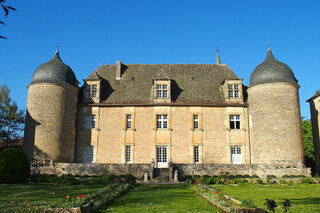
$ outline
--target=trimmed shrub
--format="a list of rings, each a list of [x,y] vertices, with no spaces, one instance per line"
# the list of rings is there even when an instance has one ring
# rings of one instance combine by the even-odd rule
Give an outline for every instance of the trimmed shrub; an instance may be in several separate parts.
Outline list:
[[[267,178],[278,178],[274,175],[268,175]]]
[[[261,179],[257,179],[256,182],[258,184],[263,184],[263,181]]]
[[[280,179],[280,182],[278,183],[283,184],[288,184],[288,182],[284,179]]]
[[[314,178],[308,177],[304,177],[300,179],[300,183],[305,184],[312,184],[317,183],[312,179]]]
[[[252,199],[244,199],[242,200],[241,201],[241,207],[246,208],[256,208],[257,207]]]
[[[251,176],[247,174],[243,176],[246,178],[251,178]]]
[[[64,174],[66,175],[62,175],[59,179],[59,183],[67,184],[71,184],[73,185],[78,184],[81,182],[78,180],[76,180],[74,176],[70,174]]]
[[[236,178],[237,177],[233,175],[229,175],[228,178],[229,179],[231,180]]]
[[[252,178],[258,178],[260,177],[255,174],[250,177]]]
[[[246,178],[242,175],[236,175],[236,178]]]
[[[120,179],[125,183],[127,183],[133,185],[136,183],[136,179],[133,175],[129,174],[125,175]]]
[[[30,168],[30,164],[27,155],[22,151],[16,148],[8,148],[1,152],[0,153],[0,183],[21,183],[26,182],[29,176]]]

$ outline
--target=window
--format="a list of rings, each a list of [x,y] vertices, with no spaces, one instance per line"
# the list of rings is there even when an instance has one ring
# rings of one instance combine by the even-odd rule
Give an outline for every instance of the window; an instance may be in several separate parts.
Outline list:
[[[97,85],[93,84],[95,85],[87,85],[86,88],[85,97],[88,98],[96,98],[97,96]]]
[[[168,119],[167,115],[157,115],[157,128],[160,129],[167,129],[168,127]]]
[[[94,129],[96,125],[96,116],[94,115],[87,115],[85,118],[85,129]]]
[[[126,146],[126,150],[125,159],[126,163],[130,163],[131,161],[131,146]]]
[[[199,163],[200,162],[199,159],[199,147],[198,146],[194,146],[194,163]]]
[[[231,149],[231,154],[232,164],[242,164],[242,158],[241,147],[237,146],[232,146]]]
[[[158,84],[157,87],[157,98],[167,98],[168,96],[168,86],[166,85],[162,85]]]
[[[132,127],[132,119],[131,115],[126,115],[126,127],[127,129],[131,129]]]
[[[229,98],[239,98],[239,85],[237,84],[229,84],[228,86],[228,90]]]
[[[199,127],[199,116],[197,115],[193,115],[193,127],[194,129],[198,129]]]
[[[240,115],[230,115],[230,129],[240,129]]]

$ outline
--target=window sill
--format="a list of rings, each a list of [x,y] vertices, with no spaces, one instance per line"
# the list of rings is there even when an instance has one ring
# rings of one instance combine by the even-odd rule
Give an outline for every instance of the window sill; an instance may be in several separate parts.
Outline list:
[[[136,131],[136,129],[134,128],[123,128],[124,131]]]
[[[156,128],[153,130],[158,131],[174,131],[170,128]]]
[[[237,129],[229,129],[231,128],[228,129],[226,130],[230,132],[231,131],[246,131],[246,129],[245,128]]]
[[[194,131],[198,131],[203,132],[205,130],[201,128],[196,129],[192,128],[189,130]]]

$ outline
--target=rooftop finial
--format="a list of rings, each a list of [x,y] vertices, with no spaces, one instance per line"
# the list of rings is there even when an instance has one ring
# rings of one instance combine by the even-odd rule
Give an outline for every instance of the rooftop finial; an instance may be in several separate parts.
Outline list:
[[[271,51],[270,44],[268,44],[268,52]]]
[[[57,45],[57,48],[55,53],[53,59],[57,59],[61,61],[62,61],[59,54],[59,45]]]
[[[219,49],[217,49],[217,53],[216,64],[221,64],[219,53]]]

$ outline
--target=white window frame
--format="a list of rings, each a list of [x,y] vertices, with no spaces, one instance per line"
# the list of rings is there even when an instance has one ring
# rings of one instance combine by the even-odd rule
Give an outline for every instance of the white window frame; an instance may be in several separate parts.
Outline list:
[[[241,120],[240,115],[230,115],[229,120],[230,118],[230,127],[231,131],[233,129],[241,129]]]
[[[242,164],[242,147],[240,146],[231,146],[231,158],[232,164]]]
[[[238,98],[240,97],[240,93],[239,84],[228,84],[228,94],[229,98]]]
[[[125,146],[125,162],[127,163],[131,163],[131,146]]]
[[[97,84],[93,84],[91,85],[86,85],[85,97],[88,98],[96,98],[97,96]]]
[[[131,129],[132,127],[132,115],[131,114],[127,114],[126,117],[126,127],[127,129]]]
[[[199,148],[199,146],[194,146],[194,163],[200,163]]]
[[[85,118],[85,129],[94,129],[96,126],[96,115],[86,115]]]
[[[168,85],[166,84],[158,84],[156,85],[157,89],[157,98],[168,98]]]
[[[168,115],[157,115],[157,129],[168,129]]]
[[[199,115],[193,115],[193,129],[199,129]]]

